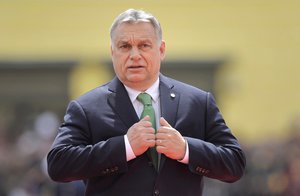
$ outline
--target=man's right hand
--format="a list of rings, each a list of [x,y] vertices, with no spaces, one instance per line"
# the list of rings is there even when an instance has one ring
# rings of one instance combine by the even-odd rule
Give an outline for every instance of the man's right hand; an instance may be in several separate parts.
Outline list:
[[[150,121],[150,116],[146,116],[138,122],[133,125],[128,129],[127,136],[132,149],[136,157],[142,154],[150,147],[154,147],[155,145],[155,131]]]

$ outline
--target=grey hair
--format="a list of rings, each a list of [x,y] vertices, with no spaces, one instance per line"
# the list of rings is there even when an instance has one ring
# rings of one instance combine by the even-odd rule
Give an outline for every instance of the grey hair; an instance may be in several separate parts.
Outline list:
[[[162,41],[162,31],[161,26],[159,22],[153,15],[142,10],[129,9],[127,10],[116,17],[110,29],[110,37],[112,41],[113,34],[116,29],[120,24],[125,23],[133,23],[146,22],[150,22],[152,25],[156,33],[158,40],[158,41]]]

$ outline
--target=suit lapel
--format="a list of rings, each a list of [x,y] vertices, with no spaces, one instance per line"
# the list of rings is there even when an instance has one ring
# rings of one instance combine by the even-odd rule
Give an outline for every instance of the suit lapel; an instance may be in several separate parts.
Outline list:
[[[175,127],[177,113],[180,95],[180,94],[173,89],[174,86],[167,78],[162,75],[160,75],[160,88],[159,86],[160,94],[160,102],[161,112],[161,116],[165,118],[169,124],[173,127]],[[166,155],[161,155],[160,164],[160,169],[162,168],[164,163],[166,159]]]
[[[180,95],[178,92],[173,89],[174,85],[170,83],[167,78],[161,75],[160,78],[160,98],[161,116],[165,118],[169,123],[172,127],[174,127],[176,122],[176,118],[178,107],[178,106]]]
[[[109,85],[109,91],[111,91],[111,92],[108,96],[108,102],[109,104],[115,112],[120,118],[123,122],[128,128],[138,121],[139,119],[133,107],[127,92],[125,88],[121,82],[115,77],[111,82]]]

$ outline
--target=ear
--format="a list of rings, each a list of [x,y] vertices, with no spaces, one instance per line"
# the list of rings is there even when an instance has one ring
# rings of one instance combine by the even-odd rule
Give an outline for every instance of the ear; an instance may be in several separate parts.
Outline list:
[[[162,40],[161,43],[160,48],[160,52],[161,60],[163,60],[165,56],[165,49],[166,45],[164,40]]]

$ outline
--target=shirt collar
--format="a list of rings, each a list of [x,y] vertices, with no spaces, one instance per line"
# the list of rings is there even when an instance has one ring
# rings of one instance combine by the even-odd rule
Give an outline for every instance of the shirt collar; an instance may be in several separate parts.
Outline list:
[[[145,92],[149,94],[154,102],[157,102],[159,97],[159,77],[150,88],[148,88]],[[143,92],[139,91],[138,91],[129,87],[125,85],[124,85],[128,93],[129,97],[132,103],[133,102],[134,102],[139,94]]]

